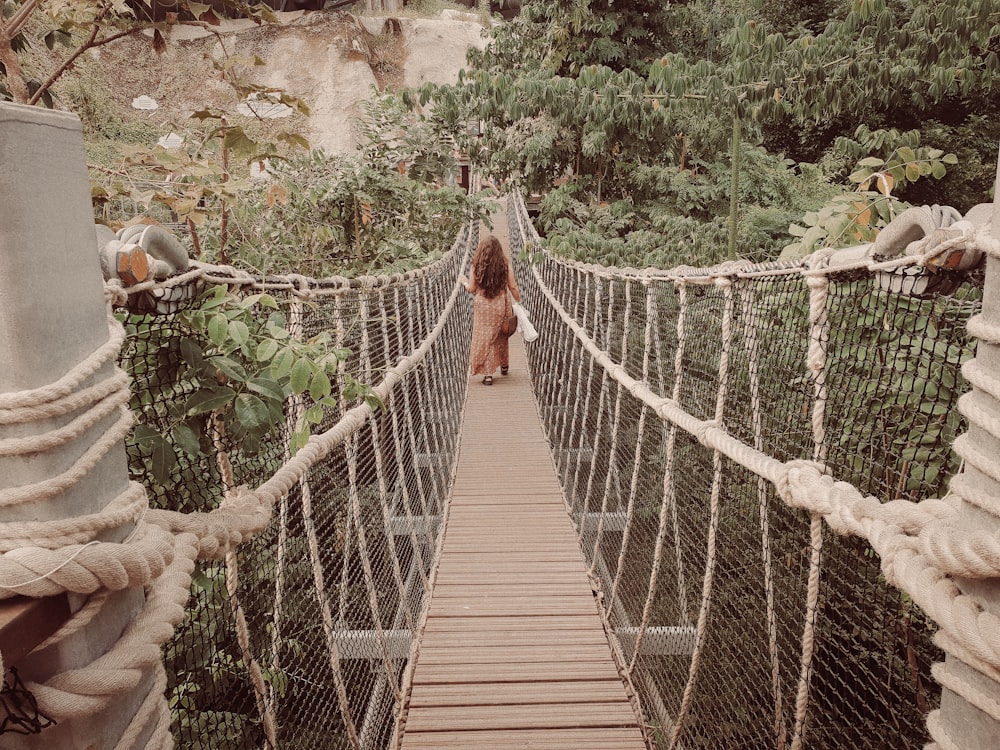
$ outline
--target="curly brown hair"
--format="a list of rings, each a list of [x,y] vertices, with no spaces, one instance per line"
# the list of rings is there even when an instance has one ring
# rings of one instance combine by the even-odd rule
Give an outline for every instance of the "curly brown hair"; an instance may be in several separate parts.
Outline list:
[[[502,246],[498,238],[492,235],[486,235],[480,242],[474,254],[472,261],[472,276],[487,298],[494,298],[503,292],[507,286],[507,263]]]

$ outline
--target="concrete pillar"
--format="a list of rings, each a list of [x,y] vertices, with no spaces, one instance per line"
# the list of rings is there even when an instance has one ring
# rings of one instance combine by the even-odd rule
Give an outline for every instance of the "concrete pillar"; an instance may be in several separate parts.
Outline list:
[[[1000,705],[1000,683],[948,653],[943,670],[952,679],[969,686],[973,692],[964,688],[957,692],[945,686],[942,691],[940,720],[942,727],[961,750],[978,750],[1000,746],[1000,723],[974,706],[958,692],[977,693],[992,699],[995,705]],[[1000,578],[987,579],[958,579],[957,583],[964,593],[974,597],[985,610],[995,615],[1000,615]],[[984,320],[994,326],[1000,325],[1000,260],[988,256],[982,315]],[[1000,531],[1000,502],[988,510],[966,501],[962,503],[958,523],[971,531]],[[995,434],[976,423],[969,427],[968,440],[982,452],[1000,461],[1000,434]],[[1000,499],[1000,484],[967,462],[964,474],[971,488]],[[979,340],[975,359],[991,373],[1000,373],[1000,345],[983,340]],[[970,408],[986,410],[996,418],[1000,416],[1000,402],[984,391],[974,387],[972,394],[966,397]],[[998,159],[997,185],[992,214],[992,237],[1000,239],[1000,159]]]
[[[56,381],[107,341],[109,334],[80,121],[74,115],[0,102],[0,394],[36,389]],[[20,660],[17,665],[23,681],[43,682],[66,669],[81,668],[109,650],[145,601],[141,589],[112,594],[93,620],[79,632]],[[128,475],[124,443],[113,447],[88,476],[71,488],[45,500],[0,507],[0,524],[15,521],[49,521],[98,512],[127,487]],[[33,736],[3,734],[0,744],[4,749],[45,748],[102,750],[114,747],[149,687],[151,673],[133,695],[122,696],[108,712],[83,719],[68,719]],[[29,485],[64,472],[118,417],[112,415],[69,443],[48,451],[22,456],[0,456],[0,490]],[[43,434],[71,420],[75,414],[40,422],[0,425],[0,439]],[[131,524],[103,532],[100,541],[121,541],[133,530]],[[70,610],[76,612],[87,602],[85,596],[69,595]],[[110,362],[81,387],[105,378],[115,364]]]

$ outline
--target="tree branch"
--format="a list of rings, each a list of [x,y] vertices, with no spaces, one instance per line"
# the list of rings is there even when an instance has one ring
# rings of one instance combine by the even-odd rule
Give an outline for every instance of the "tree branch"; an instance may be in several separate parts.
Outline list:
[[[14,38],[20,31],[38,5],[39,0],[27,0],[11,17],[6,23],[6,34],[9,40]],[[2,21],[0,21],[0,32],[4,32]]]

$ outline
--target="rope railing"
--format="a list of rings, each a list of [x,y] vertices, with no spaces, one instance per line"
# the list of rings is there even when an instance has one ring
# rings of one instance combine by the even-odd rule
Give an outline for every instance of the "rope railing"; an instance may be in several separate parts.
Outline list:
[[[177,450],[166,470],[150,472],[151,453],[135,435],[126,439],[134,482],[101,512],[69,521],[4,524],[0,558],[1,595],[95,594],[41,649],[54,648],[98,615],[107,592],[146,586],[146,604],[115,646],[89,666],[25,685],[43,716],[57,721],[93,714],[134,688],[139,670],[153,670],[151,692],[119,743],[124,748],[144,739],[147,747],[381,748],[388,743],[419,616],[424,604],[457,446],[465,388],[471,309],[457,276],[479,237],[471,224],[441,259],[418,271],[348,280],[253,276],[227,267],[201,265],[165,281],[131,287],[108,284],[111,338],[92,358],[41,392],[4,394],[0,402],[0,423],[87,411],[30,447],[5,439],[0,450],[11,455],[59,444],[115,412],[122,419],[64,475],[30,487],[7,491],[0,501],[13,505],[55,492],[80,479],[136,421],[150,431],[170,436],[194,387],[181,364],[195,334],[187,324],[205,290],[221,284],[240,297],[266,291],[288,319],[287,335],[300,342],[327,330],[341,362],[331,379],[333,395],[356,383],[372,384],[366,395],[325,410],[307,442],[294,451],[295,430],[315,407],[307,392],[288,394],[283,418],[259,446],[217,411],[206,415],[206,435],[198,450]],[[135,530],[119,542],[94,539],[104,530],[132,522]],[[107,366],[121,347],[121,369]]]
[[[986,418],[961,396],[981,371],[965,329],[985,340],[1000,340],[980,323],[983,271],[941,272],[940,257],[954,251],[996,253],[986,230],[966,227],[942,247],[928,244],[898,259],[825,251],[799,262],[753,266],[735,262],[708,269],[615,269],[561,260],[544,253],[520,196],[513,195],[509,217],[513,251],[530,250],[518,267],[524,299],[546,344],[529,346],[529,363],[550,441],[614,643],[662,747],[919,747],[931,735],[947,747],[936,712],[936,643],[990,674],[1000,666],[1000,620],[957,589],[950,576],[996,577],[1000,539],[985,531],[973,540],[952,526],[960,499],[987,504],[956,474],[959,458],[996,476],[996,464],[957,432]],[[995,708],[984,696],[972,696],[973,705]],[[994,377],[981,375],[984,388],[994,387]]]

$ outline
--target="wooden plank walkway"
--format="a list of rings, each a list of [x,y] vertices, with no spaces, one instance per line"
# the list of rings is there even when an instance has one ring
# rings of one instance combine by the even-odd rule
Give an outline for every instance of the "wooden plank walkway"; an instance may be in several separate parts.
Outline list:
[[[487,388],[477,376],[470,382],[459,459],[440,563],[414,672],[401,748],[411,750],[539,748],[553,750],[646,750],[642,733],[611,654],[581,552],[563,501],[547,442],[544,437],[527,374],[522,340],[516,334],[511,340],[511,371]]]

